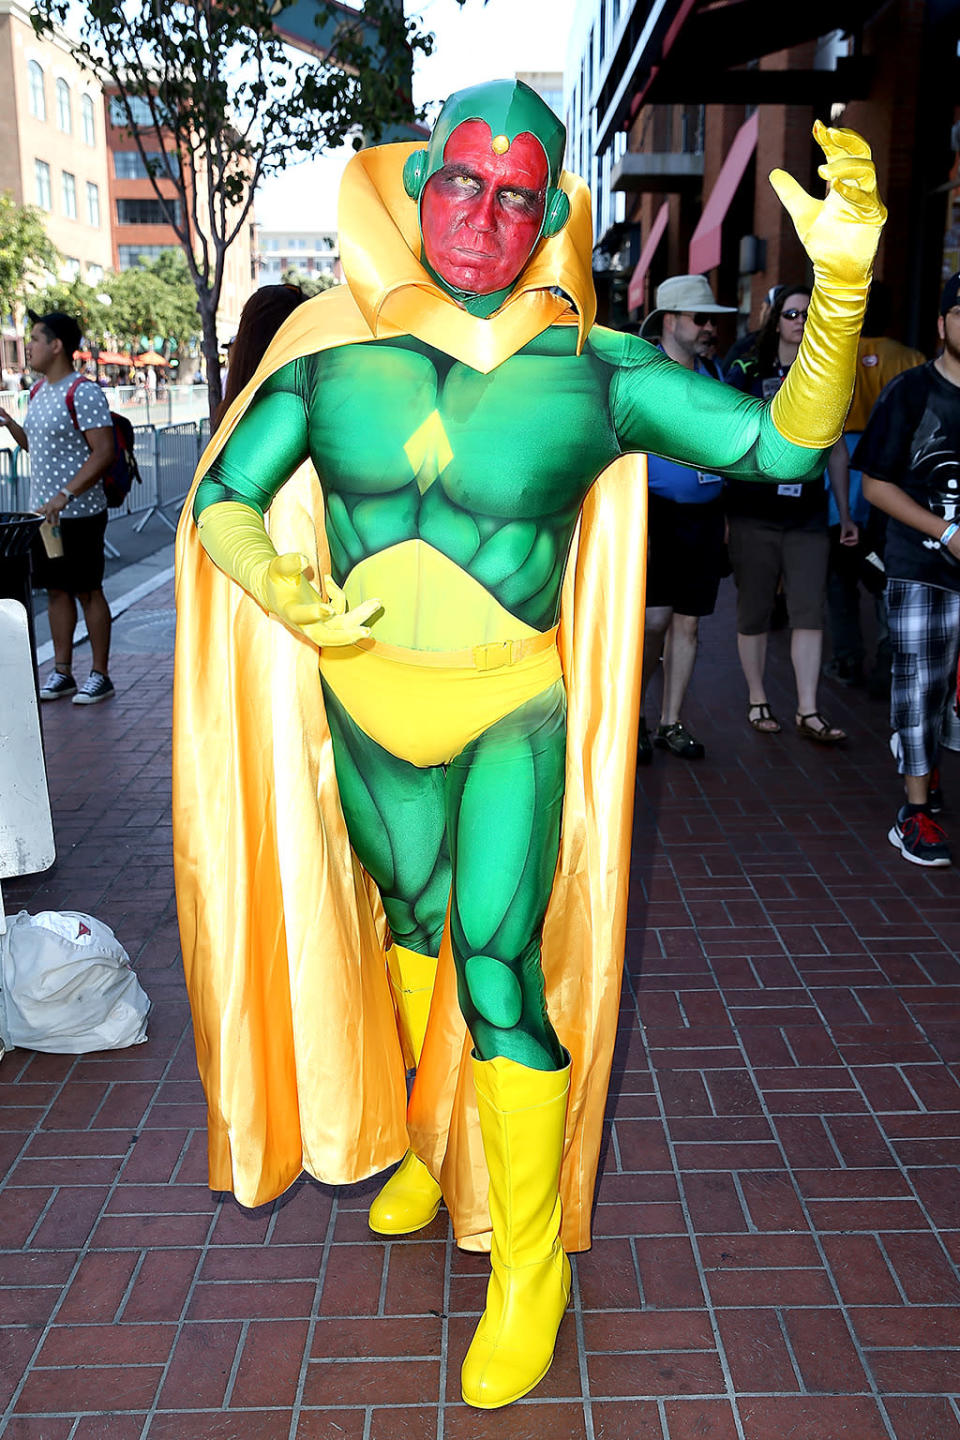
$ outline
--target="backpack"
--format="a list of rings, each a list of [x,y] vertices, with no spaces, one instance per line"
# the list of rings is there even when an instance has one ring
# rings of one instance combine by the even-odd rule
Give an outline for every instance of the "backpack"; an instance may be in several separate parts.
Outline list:
[[[135,438],[132,423],[124,416],[111,410],[110,414],[114,437],[114,457],[110,468],[100,477],[109,509],[121,506],[129,493],[133,482],[143,484],[134,453]],[[83,376],[77,376],[71,383],[66,393],[65,402],[75,428],[80,429],[75,408],[75,395],[80,383],[96,383]],[[44,382],[41,378],[30,390],[29,399],[33,399]]]

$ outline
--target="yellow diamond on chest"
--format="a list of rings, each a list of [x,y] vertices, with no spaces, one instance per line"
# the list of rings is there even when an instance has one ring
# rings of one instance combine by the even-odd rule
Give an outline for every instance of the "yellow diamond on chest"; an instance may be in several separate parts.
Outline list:
[[[453,452],[438,411],[435,409],[413,433],[403,447],[415,476],[417,485],[422,495],[431,486],[453,458]]]

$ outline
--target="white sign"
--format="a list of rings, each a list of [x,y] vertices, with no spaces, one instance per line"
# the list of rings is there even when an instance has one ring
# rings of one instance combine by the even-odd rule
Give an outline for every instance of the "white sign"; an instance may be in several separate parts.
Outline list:
[[[0,598],[0,879],[47,870],[56,857],[25,608],[16,600]],[[0,932],[3,928],[3,912],[0,904]]]

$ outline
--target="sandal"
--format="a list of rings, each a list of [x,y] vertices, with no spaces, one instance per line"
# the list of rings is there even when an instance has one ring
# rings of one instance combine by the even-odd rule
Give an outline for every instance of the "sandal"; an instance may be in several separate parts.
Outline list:
[[[767,702],[753,702],[748,707],[748,722],[758,733],[767,734],[779,733],[782,727]]]
[[[827,745],[835,745],[845,742],[848,738],[846,732],[839,728],[831,725],[818,710],[804,715],[796,714],[796,725],[798,734],[817,743]],[[820,721],[820,728],[810,725],[811,720]]]

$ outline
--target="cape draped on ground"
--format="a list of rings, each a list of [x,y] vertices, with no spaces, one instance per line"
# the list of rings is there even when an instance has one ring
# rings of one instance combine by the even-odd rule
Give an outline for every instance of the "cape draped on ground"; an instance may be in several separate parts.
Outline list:
[[[305,303],[287,321],[202,457],[177,534],[177,640],[174,683],[174,854],[181,938],[201,1076],[208,1101],[210,1184],[252,1207],[277,1197],[304,1169],[329,1184],[357,1182],[398,1160],[408,1146],[405,1074],[383,954],[386,926],[379,895],[351,850],[340,807],[314,646],[267,613],[207,558],[192,520],[193,491],[265,378],[293,358],[332,347],[411,333],[486,373],[552,323],[577,324],[581,345],[593,319],[589,202],[583,182],[563,176],[574,210],[566,230],[540,245],[510,300],[490,321],[467,316],[431,281],[416,259],[416,206],[404,196],[399,177],[409,144],[363,152],[350,165],[342,188],[340,225],[348,284]],[[587,496],[566,569],[559,641],[568,695],[566,790],[560,859],[544,930],[543,956],[549,1015],[573,1062],[561,1183],[564,1244],[572,1252],[590,1245],[590,1213],[618,1013],[627,902],[646,556],[646,493],[644,457],[624,457],[602,474]],[[457,1003],[449,938],[445,936],[425,1046],[409,1107],[409,1141],[440,1180],[458,1240],[481,1245],[488,1229],[487,1186],[469,1059],[470,1043]],[[265,520],[276,549],[303,551],[318,576],[330,571],[320,484],[306,463],[278,494]]]

